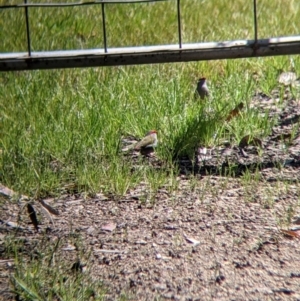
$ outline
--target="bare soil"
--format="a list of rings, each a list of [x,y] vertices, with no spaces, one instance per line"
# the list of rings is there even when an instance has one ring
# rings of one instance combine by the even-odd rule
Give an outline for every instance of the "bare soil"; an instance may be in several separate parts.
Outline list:
[[[39,233],[35,232],[26,211],[20,214],[20,204],[2,198],[0,217],[0,280],[0,290],[7,292],[9,269],[6,262],[4,240],[5,236],[12,232],[17,223],[22,229],[20,235],[28,241],[40,239],[47,235],[49,242],[55,242],[60,237],[67,237],[68,242],[59,250],[70,262],[81,256],[80,260],[85,261],[84,254],[90,254],[86,270],[96,279],[102,282],[107,289],[106,300],[116,300],[123,294],[130,300],[300,300],[300,239],[285,236],[280,230],[298,226],[291,223],[293,217],[300,215],[299,200],[300,184],[300,145],[299,128],[291,138],[290,134],[295,125],[299,126],[300,112],[300,101],[290,96],[288,88],[284,106],[280,111],[276,104],[276,90],[271,97],[257,93],[252,104],[263,112],[266,108],[278,116],[278,123],[270,136],[263,140],[263,152],[251,144],[241,149],[236,146],[223,146],[210,150],[207,158],[198,157],[198,163],[195,167],[186,159],[179,160],[180,172],[177,178],[178,189],[172,193],[167,185],[153,193],[147,184],[143,183],[131,190],[122,198],[111,195],[98,194],[92,197],[66,194],[57,199],[44,200],[60,212],[60,216],[52,216],[54,225],[42,214],[39,218],[41,223]],[[72,232],[81,237],[82,245],[74,247],[71,237]],[[235,163],[234,174],[227,175],[228,167]],[[250,170],[250,179],[246,181],[244,174],[246,170]],[[7,300],[14,295],[7,293]],[[151,164],[148,159],[144,164]]]

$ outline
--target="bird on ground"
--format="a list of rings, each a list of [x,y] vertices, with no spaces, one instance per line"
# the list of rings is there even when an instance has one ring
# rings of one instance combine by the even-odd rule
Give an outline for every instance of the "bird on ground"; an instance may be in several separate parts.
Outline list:
[[[204,98],[209,96],[209,90],[207,84],[206,79],[207,78],[203,77],[198,80],[197,87],[195,92],[195,96],[201,96],[199,97],[203,100]]]
[[[128,151],[133,149],[135,151],[141,151],[139,152],[143,155],[147,155],[147,156],[154,152],[154,148],[156,147],[158,143],[157,132],[156,130],[150,130],[145,136],[145,137],[141,139],[142,140],[138,142],[127,147],[122,150],[124,151]]]
[[[134,150],[141,150],[147,148],[152,148],[156,147],[158,142],[157,136],[157,132],[156,130],[152,130],[148,132],[145,137],[134,146]]]

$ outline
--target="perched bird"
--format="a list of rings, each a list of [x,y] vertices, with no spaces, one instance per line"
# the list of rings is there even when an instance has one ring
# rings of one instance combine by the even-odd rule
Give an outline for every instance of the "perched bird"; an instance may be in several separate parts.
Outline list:
[[[154,152],[154,148],[157,146],[158,140],[157,135],[157,131],[155,130],[150,130],[142,140],[123,149],[123,151],[133,150],[138,151],[140,151],[142,155],[148,155]]]
[[[203,77],[198,80],[197,87],[195,92],[195,96],[197,96],[199,95],[201,99],[205,99],[204,98],[209,96],[209,90],[207,84],[206,79],[207,78]]]

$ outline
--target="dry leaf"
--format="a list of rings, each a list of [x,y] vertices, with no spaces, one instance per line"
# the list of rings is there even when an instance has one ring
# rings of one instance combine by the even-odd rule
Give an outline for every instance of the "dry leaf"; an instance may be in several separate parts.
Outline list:
[[[246,135],[246,136],[242,138],[239,144],[239,147],[242,148],[243,148],[251,144],[256,146],[260,146],[261,148],[263,147],[262,142],[261,140],[255,137],[249,136],[251,135]]]
[[[114,229],[115,231],[115,229],[117,225],[114,223],[108,223],[104,225],[101,227],[101,230],[112,232]]]
[[[44,208],[48,210],[51,214],[55,215],[59,215],[59,211],[55,209],[42,200],[39,201]]]
[[[228,121],[240,114],[241,110],[244,108],[244,104],[242,102],[240,103],[231,111],[229,113],[226,119],[226,121]]]
[[[285,235],[289,237],[296,238],[300,239],[300,231],[296,231],[288,230],[281,229],[280,231]]]
[[[36,231],[38,231],[38,222],[37,218],[36,213],[33,206],[29,203],[28,202],[27,207],[28,213],[32,223],[33,224]]]

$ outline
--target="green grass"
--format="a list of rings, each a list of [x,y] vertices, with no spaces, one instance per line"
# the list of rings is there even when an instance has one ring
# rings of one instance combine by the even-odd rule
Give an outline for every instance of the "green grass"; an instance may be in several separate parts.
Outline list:
[[[164,73],[170,65],[156,65],[116,69],[97,69],[42,71],[2,74],[10,84],[1,90],[2,127],[1,142],[2,155],[1,160],[1,182],[17,191],[37,197],[42,195],[59,193],[64,184],[73,182],[83,190],[92,192],[102,190],[122,194],[126,193],[127,188],[136,184],[147,175],[149,181],[156,178],[155,172],[148,165],[134,174],[131,173],[131,163],[120,154],[120,142],[122,135],[132,134],[141,137],[150,129],[154,128],[159,130],[160,145],[157,151],[158,156],[172,169],[172,157],[187,154],[191,156],[197,144],[215,145],[220,138],[233,137],[236,143],[250,131],[263,135],[267,134],[270,127],[266,129],[268,117],[259,118],[255,110],[246,109],[241,117],[225,125],[223,121],[227,113],[241,101],[248,102],[255,89],[251,79],[245,82],[238,74],[230,76],[229,82],[220,82],[221,88],[211,87],[214,98],[211,105],[215,114],[207,116],[205,103],[193,100],[194,84],[189,78],[180,78],[174,69],[175,78],[170,78]],[[53,163],[58,162],[62,168],[52,170]],[[239,91],[232,89],[228,85],[239,86]],[[213,139],[215,131],[219,137]]]
[[[0,92],[1,120],[0,145],[2,152],[0,159],[1,172],[0,181],[15,190],[35,197],[60,194],[64,185],[74,185],[75,190],[90,192],[107,191],[122,195],[131,187],[143,180],[157,187],[157,171],[146,165],[132,174],[131,163],[120,155],[120,139],[128,134],[141,137],[150,129],[158,129],[160,142],[157,152],[168,168],[161,172],[160,177],[165,179],[174,168],[172,158],[183,155],[191,156],[198,144],[213,146],[225,139],[237,144],[243,136],[250,134],[260,137],[268,135],[273,124],[267,116],[261,118],[255,109],[250,109],[248,104],[255,91],[259,90],[269,94],[276,85],[279,70],[290,70],[290,57],[272,57],[266,58],[231,60],[121,67],[0,73],[0,81],[2,88]],[[34,50],[48,50],[103,47],[100,5],[70,8],[34,8],[29,11],[32,36],[32,46]],[[106,6],[109,47],[175,43],[177,38],[175,0],[162,3],[118,5]],[[242,38],[252,38],[252,6],[241,1],[230,3],[226,1],[201,1],[187,0],[182,3],[182,25],[184,42],[214,41]],[[260,37],[297,33],[295,25],[300,13],[299,2],[290,0],[287,6],[280,1],[260,1],[258,5]],[[24,10],[0,10],[1,41],[0,51],[20,51],[26,49]],[[203,74],[209,79],[213,97],[211,104],[195,101],[193,96],[197,78]],[[224,117],[240,102],[244,102],[246,107],[241,116],[225,124]],[[295,57],[296,70],[300,63],[299,58]],[[209,105],[213,110],[213,114],[206,113]],[[258,80],[253,80],[253,74],[258,74]],[[1,0],[1,4],[13,2]],[[52,168],[56,163],[60,168]],[[283,4],[286,11],[283,16]]]

